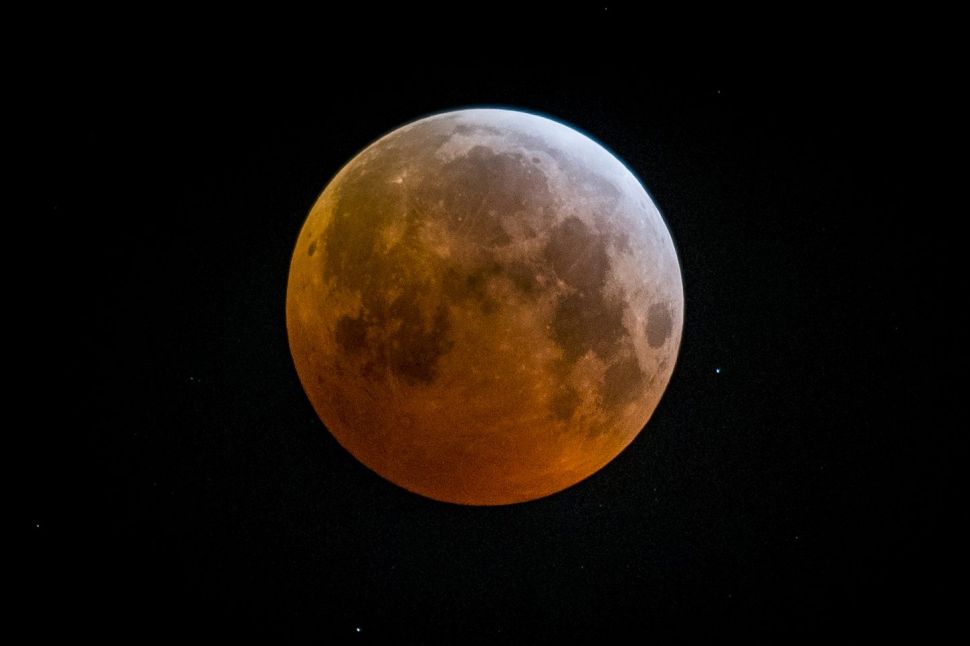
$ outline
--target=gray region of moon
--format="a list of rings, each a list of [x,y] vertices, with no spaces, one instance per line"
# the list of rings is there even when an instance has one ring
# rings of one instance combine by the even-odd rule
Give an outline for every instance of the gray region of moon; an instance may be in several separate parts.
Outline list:
[[[674,246],[662,217],[642,185],[620,161],[588,137],[553,120],[517,111],[482,109],[439,114],[401,127],[366,148],[340,171],[314,205],[297,241],[288,284],[287,321],[292,352],[301,381],[318,414],[340,443],[368,467],[405,488],[436,499],[467,504],[498,504],[522,501],[553,493],[596,472],[631,442],[653,413],[669,380],[679,348],[683,316],[682,281]]]

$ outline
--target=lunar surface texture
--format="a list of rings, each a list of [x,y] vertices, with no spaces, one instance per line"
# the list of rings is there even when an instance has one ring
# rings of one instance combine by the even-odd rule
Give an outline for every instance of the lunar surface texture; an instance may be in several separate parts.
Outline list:
[[[512,110],[470,109],[434,115],[396,129],[362,151],[340,170],[314,204],[296,242],[289,275],[286,308],[289,343],[299,377],[316,412],[338,442],[366,466],[401,487],[436,500],[473,505],[496,505],[526,501],[555,493],[597,472],[630,444],[651,417],[670,379],[680,345],[683,320],[683,287],[676,250],[663,218],[643,186],[623,163],[588,136],[551,119]]]

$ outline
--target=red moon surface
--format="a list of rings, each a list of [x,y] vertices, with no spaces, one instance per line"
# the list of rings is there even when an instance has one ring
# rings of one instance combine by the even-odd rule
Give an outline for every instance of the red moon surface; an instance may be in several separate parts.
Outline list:
[[[470,505],[494,505],[522,502],[555,493],[596,473],[633,441],[652,415],[670,379],[680,345],[683,316],[682,278],[674,245],[661,214],[640,182],[622,162],[588,136],[551,119],[514,110],[472,109],[434,115],[394,130],[359,153],[333,178],[313,206],[295,244],[287,287],[286,314],[290,347],[299,378],[317,414],[339,443],[367,467],[403,488],[437,500]]]

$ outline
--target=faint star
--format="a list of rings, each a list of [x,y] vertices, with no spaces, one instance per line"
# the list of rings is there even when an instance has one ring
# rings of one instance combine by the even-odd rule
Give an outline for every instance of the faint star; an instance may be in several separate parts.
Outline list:
[[[721,373],[721,369],[719,367],[714,369],[716,374],[720,374]]]

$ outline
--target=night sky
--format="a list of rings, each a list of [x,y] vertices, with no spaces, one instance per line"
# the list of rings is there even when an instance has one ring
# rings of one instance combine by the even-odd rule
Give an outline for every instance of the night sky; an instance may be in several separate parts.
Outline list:
[[[217,57],[200,64],[147,63],[132,74],[106,57],[64,66],[33,93],[17,122],[18,182],[30,197],[25,236],[7,244],[40,249],[12,281],[37,280],[15,289],[36,354],[20,371],[34,394],[29,423],[12,431],[26,438],[26,475],[17,482],[18,563],[28,572],[17,593],[32,634],[43,637],[89,634],[113,641],[271,636],[309,643],[389,640],[535,642],[606,638],[628,632],[661,640],[717,637],[856,640],[941,630],[955,611],[947,520],[955,514],[953,424],[943,418],[951,395],[933,376],[942,356],[955,353],[932,322],[942,316],[935,277],[944,271],[930,240],[913,227],[932,226],[933,212],[913,212],[904,196],[924,163],[917,152],[932,123],[933,92],[895,70],[860,74],[858,68],[800,74],[683,76],[678,83],[654,82],[644,62],[551,65],[536,58],[358,68],[342,74],[289,74]],[[478,508],[442,504],[399,489],[362,466],[330,436],[305,397],[289,354],[284,308],[289,256],[308,210],[331,177],[360,149],[391,129],[432,112],[468,106],[508,106],[547,114],[592,134],[628,164],[651,192],[677,244],[685,285],[685,328],[678,363],[661,405],[635,442],[597,475],[552,497],[514,506]]]

